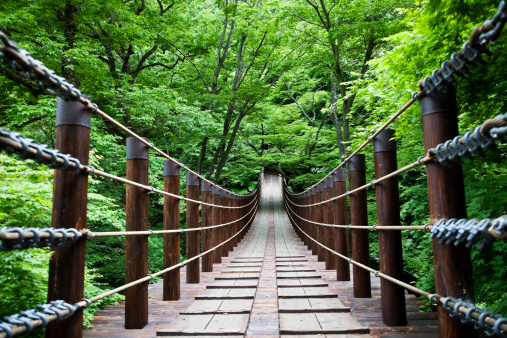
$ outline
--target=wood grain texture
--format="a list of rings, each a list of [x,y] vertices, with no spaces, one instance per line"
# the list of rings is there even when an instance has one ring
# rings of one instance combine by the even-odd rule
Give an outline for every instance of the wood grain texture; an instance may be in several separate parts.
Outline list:
[[[79,301],[84,297],[85,240],[81,239],[72,245],[52,249],[53,253],[49,264],[48,301],[63,299],[71,304]],[[52,228],[70,228],[81,229],[86,228],[86,220],[88,181],[88,175],[78,172],[65,172],[55,169],[53,187]],[[56,148],[66,154],[71,154],[83,164],[88,164],[89,157],[90,129],[85,127],[72,125],[63,125],[56,128]],[[64,337],[78,338],[82,337],[82,310],[79,310],[75,315],[67,320],[56,325],[50,324],[46,330],[46,335],[51,338]]]
[[[171,230],[180,229],[180,203],[179,199],[170,196],[164,195],[164,230]],[[164,268],[167,268],[177,264],[180,262],[180,234],[177,233],[164,234]],[[180,268],[178,268],[167,272],[163,275],[164,291],[163,300],[178,300],[180,297]],[[164,191],[178,195],[180,194],[180,176],[164,176]]]
[[[352,259],[360,263],[369,266],[369,231],[361,229],[352,229],[351,233],[352,243]],[[364,189],[350,195],[350,210],[351,224],[356,225],[368,225],[367,200],[367,193]],[[358,298],[367,298],[371,297],[370,272],[353,264],[354,296]],[[366,172],[359,170],[349,171],[349,190],[353,190],[366,184]]]
[[[147,276],[148,272],[148,236],[126,236],[125,282],[128,283]],[[144,189],[135,186],[127,185],[126,192],[126,231],[144,231],[148,230],[149,202],[148,192]],[[125,327],[128,329],[142,329],[148,322],[148,282],[131,287],[125,291],[125,302],[126,306],[125,317]],[[142,159],[129,159],[127,162],[127,179],[146,185],[148,185],[148,173],[149,169],[148,160]]]
[[[432,223],[438,219],[447,218],[455,218],[459,219],[467,217],[462,168],[460,164],[454,163],[443,165],[437,162],[433,162],[426,165],[430,214]],[[438,239],[433,239],[433,250],[436,292],[442,295],[463,299],[472,303],[474,302],[474,296],[472,267],[469,249],[462,246],[457,247],[438,243]],[[425,151],[458,135],[457,113],[455,93],[451,92],[440,99],[425,97],[421,100],[441,100],[443,105],[449,108],[444,109],[422,116],[422,122]],[[477,332],[470,329],[468,325],[462,324],[459,319],[449,317],[447,312],[440,306],[438,310],[439,317],[440,337],[477,337]]]
[[[187,259],[197,256],[199,253],[200,235],[198,231],[186,232],[186,237],[187,241],[186,246]],[[186,202],[186,228],[199,228],[199,205],[196,203]],[[187,275],[187,283],[199,283],[200,279],[200,272],[199,259],[190,262],[186,265]],[[195,200],[199,200],[199,185],[187,185],[186,190],[186,197]]]

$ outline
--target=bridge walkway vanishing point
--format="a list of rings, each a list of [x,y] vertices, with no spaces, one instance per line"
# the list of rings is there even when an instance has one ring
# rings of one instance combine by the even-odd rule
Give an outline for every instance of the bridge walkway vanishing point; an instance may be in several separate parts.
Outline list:
[[[406,294],[408,325],[403,327],[388,327],[382,323],[379,280],[371,274],[372,298],[354,298],[352,282],[336,281],[336,271],[325,270],[325,263],[317,260],[298,237],[291,225],[283,207],[281,180],[279,176],[265,174],[260,207],[253,224],[242,243],[219,264],[214,264],[214,271],[202,273],[200,284],[185,284],[185,269],[181,269],[181,299],[177,301],[162,301],[162,280],[150,286],[149,323],[143,330],[125,330],[124,325],[124,303],[109,307],[96,313],[93,329],[84,331],[84,337],[111,337],[204,336],[208,337],[229,335],[238,336],[275,336],[361,337],[392,336],[408,334],[412,337],[433,336],[438,332],[436,313],[420,313],[417,304],[419,298]]]

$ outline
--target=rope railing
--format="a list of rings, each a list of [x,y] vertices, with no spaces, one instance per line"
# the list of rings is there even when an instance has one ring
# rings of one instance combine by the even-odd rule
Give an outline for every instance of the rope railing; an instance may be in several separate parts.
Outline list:
[[[292,217],[289,211],[288,215],[295,227],[305,236],[310,240],[330,253],[362,269],[374,274],[375,276],[386,280],[419,295],[428,298],[433,304],[436,301],[443,305],[444,309],[450,312],[451,316],[457,316],[464,322],[470,323],[475,325],[477,329],[482,329],[487,331],[492,334],[497,334],[503,337],[507,337],[507,320],[498,315],[494,315],[485,309],[479,309],[472,305],[467,305],[465,302],[448,297],[447,298],[437,294],[432,294],[381,272],[371,268],[354,260],[347,256],[333,250],[315,239],[302,230]]]
[[[302,208],[312,207],[325,204],[348,196],[357,192],[364,190],[368,188],[373,187],[377,184],[384,181],[397,176],[412,169],[416,168],[432,160],[434,158],[430,156],[425,157],[421,158],[417,161],[410,164],[396,171],[382,177],[378,179],[374,180],[367,184],[352,190],[345,193],[331,198],[326,200],[310,204],[304,204],[304,205],[293,203],[295,202],[290,201],[291,204],[298,207],[304,207]],[[293,194],[296,196],[297,194]]]
[[[17,153],[23,159],[32,159],[39,163],[45,164],[50,167],[65,171],[80,171],[92,175],[99,176],[141,188],[147,191],[152,192],[176,198],[188,202],[214,207],[229,209],[241,209],[249,206],[253,202],[239,207],[218,205],[195,200],[179,195],[174,194],[157,189],[150,185],[146,185],[111,174],[105,172],[94,168],[95,167],[80,164],[79,160],[69,155],[59,153],[59,151],[50,149],[45,145],[39,145],[33,142],[33,140],[24,138],[18,133],[0,128],[0,150],[4,150],[8,153]],[[247,195],[235,195],[244,197],[251,196],[256,192],[254,191]]]
[[[300,193],[295,193],[296,196],[300,195],[312,189],[323,182],[324,180],[328,178],[345,165],[356,155],[369,144],[373,141],[372,140],[388,127],[419,99],[424,93],[423,91],[414,93],[412,98],[398,111],[394,114],[380,127],[362,144],[350,155],[345,159],[336,167],[323,178],[319,181],[304,191]]]
[[[244,216],[229,222],[211,226],[173,230],[126,231],[106,232],[93,232],[88,229],[77,230],[73,228],[20,228],[16,227],[4,228],[0,228],[0,242],[1,240],[0,250],[4,251],[28,249],[29,248],[58,247],[74,243],[80,238],[90,239],[104,237],[137,236],[146,236],[175,233],[196,232],[220,228],[236,223],[248,217],[257,208],[254,205]],[[259,198],[257,196],[251,203],[258,202]]]
[[[6,65],[16,70],[24,72],[27,77],[35,81],[43,88],[60,97],[66,101],[78,102],[82,104],[86,110],[101,117],[151,149],[163,157],[177,164],[183,169],[209,184],[220,188],[236,196],[241,196],[241,195],[228,190],[207,179],[170,156],[139,135],[104,112],[94,103],[81,94],[82,93],[64,78],[56,75],[55,72],[49,69],[40,61],[35,59],[25,50],[18,48],[17,44],[9,39],[4,33],[0,31],[0,39],[5,45],[0,47],[0,57]]]
[[[507,20],[507,4],[502,0],[499,4],[497,14],[490,20],[488,20],[474,30],[471,35],[470,40],[464,43],[462,50],[453,54],[450,61],[443,62],[441,68],[433,71],[431,76],[426,77],[418,83],[419,91],[414,93],[411,99],[397,112],[392,116],[349,156],[323,178],[313,185],[304,191],[295,195],[299,195],[312,189],[345,165],[357,154],[369,144],[376,137],[405,112],[409,108],[425,94],[432,94],[435,92],[446,94],[448,86],[456,86],[456,82],[454,78],[455,74],[463,77],[468,75],[467,65],[476,66],[485,63],[480,54],[491,54],[487,46],[497,40]]]
[[[381,182],[428,163],[438,157],[439,163],[445,163],[451,161],[455,161],[462,157],[472,159],[470,153],[478,154],[483,149],[493,149],[495,146],[495,141],[501,141],[504,136],[507,135],[507,114],[503,114],[487,120],[481,125],[475,128],[474,131],[469,131],[463,136],[457,136],[453,139],[437,145],[436,147],[429,150],[426,156],[422,156],[416,161],[400,169],[382,177],[371,181],[370,183],[362,186],[338,196],[319,202],[305,205],[297,204],[289,200],[290,203],[298,207],[310,207],[320,205],[346,197],[356,192],[372,187]],[[293,196],[301,195],[301,193],[293,193]]]
[[[61,301],[54,301],[49,304],[37,306],[44,312],[38,312],[34,310],[24,311],[16,315],[5,317],[3,322],[0,320],[0,338],[6,338],[29,333],[34,329],[42,329],[52,322],[66,319],[72,316],[74,312],[82,308],[88,307],[92,303],[135,286],[149,281],[168,272],[182,267],[210,253],[229,242],[242,233],[255,216],[255,211],[245,226],[228,239],[222,242],[218,245],[204,252],[185,261],[147,276],[104,293],[100,294],[88,299],[85,299],[72,305]],[[258,208],[258,202],[255,208],[256,212]]]

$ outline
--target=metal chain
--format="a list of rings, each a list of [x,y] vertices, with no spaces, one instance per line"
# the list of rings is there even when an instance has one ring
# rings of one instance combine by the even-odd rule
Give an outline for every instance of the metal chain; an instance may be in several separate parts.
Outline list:
[[[82,95],[80,91],[71,84],[64,78],[59,76],[53,71],[48,68],[40,61],[33,58],[28,51],[19,48],[15,42],[8,39],[6,35],[2,32],[0,32],[0,39],[4,44],[6,49],[2,52],[0,50],[0,57],[6,66],[18,71],[23,71],[27,77],[35,81],[43,88],[67,101],[79,101]],[[26,59],[27,64],[21,64],[5,53],[11,50],[19,54]],[[34,71],[36,67],[40,69],[42,73],[37,75]]]
[[[492,221],[488,219],[479,220],[475,219],[442,219],[436,222],[436,223],[432,228],[430,236],[432,238],[440,238],[439,243],[452,244],[455,246],[465,243],[467,248],[478,242],[482,239],[479,249],[481,250],[494,241],[496,237],[502,238],[507,229],[507,216],[502,216]],[[496,236],[492,235],[496,232]]]
[[[467,66],[476,66],[486,63],[482,58],[482,54],[492,55],[487,46],[498,38],[507,20],[507,4],[502,0],[499,4],[497,12],[491,20],[487,20],[473,31],[470,40],[465,42],[460,52],[453,53],[449,61],[443,62],[440,69],[435,69],[430,76],[425,77],[419,87],[425,90],[427,94],[433,94],[446,93],[448,85],[456,86],[455,74],[463,77],[469,73]]]
[[[456,317],[461,320],[462,323],[472,324],[478,330],[484,330],[488,336],[496,335],[500,337],[507,337],[507,332],[501,329],[502,324],[506,324],[507,320],[500,315],[496,314],[493,314],[486,309],[477,307],[462,300],[449,297],[444,298],[437,295],[432,295],[430,299],[437,298],[445,310],[449,312],[450,317]],[[486,320],[487,318],[491,318],[495,320],[494,324],[489,324]],[[460,312],[460,308],[465,308],[466,312],[462,310]]]
[[[57,247],[74,243],[81,237],[87,237],[88,233],[86,232],[81,232],[72,228],[63,228],[59,229],[49,228],[2,228],[0,231],[0,237],[9,237],[8,234],[16,234],[18,238],[10,239],[1,239],[0,251],[21,250],[32,248]],[[29,233],[32,236],[25,236]],[[69,234],[73,234],[70,237]]]
[[[80,161],[76,158],[68,154],[62,154],[57,150],[51,149],[46,145],[40,145],[36,143],[31,139],[22,137],[19,133],[10,131],[6,129],[0,128],[0,137],[6,138],[10,140],[21,144],[22,148],[20,149],[15,149],[4,144],[0,144],[0,152],[4,151],[8,154],[16,153],[22,159],[31,159],[40,164],[45,164],[50,168],[57,168],[63,171],[75,171],[80,169]],[[33,154],[27,151],[30,147],[36,149],[37,153]],[[86,169],[89,167],[85,166],[83,167]],[[68,164],[73,163],[73,166]],[[50,155],[46,156],[43,155]]]
[[[437,145],[435,148],[429,150],[429,155],[436,155],[440,163],[446,163],[454,161],[458,161],[459,162],[462,157],[473,160],[472,154],[477,154],[482,155],[482,149],[496,149],[495,141],[503,141],[503,137],[507,134],[507,113],[505,114],[499,115],[492,119],[487,120],[483,125],[476,127],[474,131],[469,131],[464,134],[464,136],[457,136],[453,139]],[[490,124],[497,125],[499,127],[485,128],[485,124],[492,125]]]
[[[4,333],[9,338],[14,337],[13,328],[15,326],[20,326],[24,327],[23,334],[27,334],[33,331],[33,329],[41,329],[46,327],[49,322],[57,322],[71,317],[81,306],[77,304],[72,305],[61,300],[52,301],[48,304],[38,305],[37,308],[43,312],[39,312],[34,309],[20,312],[20,313],[4,317],[2,322],[0,320],[0,333]],[[34,321],[36,321],[36,325],[34,325]]]

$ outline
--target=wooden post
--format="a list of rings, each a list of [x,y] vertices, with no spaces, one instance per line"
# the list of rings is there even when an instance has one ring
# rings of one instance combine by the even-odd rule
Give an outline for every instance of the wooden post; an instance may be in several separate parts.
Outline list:
[[[212,207],[212,225],[219,225],[221,218],[221,208],[217,207]],[[214,185],[212,187],[212,196],[213,204],[217,205],[221,205],[221,201],[220,188]],[[212,247],[216,246],[220,243],[221,239],[221,228],[212,228],[213,234],[213,240]],[[218,249],[213,250],[213,263],[221,263],[221,248],[216,248]]]
[[[369,231],[364,229],[352,229],[352,259],[369,267]],[[364,189],[350,195],[350,212],[352,225],[368,225],[367,202],[367,191]],[[351,158],[348,165],[349,177],[349,189],[353,190],[366,184],[366,173],[365,156],[362,154],[357,154]],[[355,265],[353,266],[354,297],[359,298],[371,298],[371,283],[370,272]]]
[[[186,226],[188,229],[195,228],[199,228],[199,207],[198,203],[186,202]],[[199,255],[199,231],[186,232],[186,239],[187,241],[186,248],[187,260],[198,255]],[[195,200],[199,200],[199,178],[194,174],[189,171],[186,175],[186,197]],[[200,282],[199,259],[197,259],[188,263],[186,267],[187,271],[186,278],[187,283],[191,284]]]
[[[301,205],[311,204],[311,192],[307,191],[302,193]],[[301,207],[301,211],[300,215],[304,218],[309,220],[311,216],[310,214],[311,208],[312,207]],[[311,225],[310,223],[305,221],[301,221],[303,231],[310,236],[311,232]],[[313,250],[312,247],[312,243],[313,243],[307,236],[303,236],[303,240],[305,245],[307,246],[308,250]]]
[[[71,245],[56,248],[50,260],[48,288],[48,301],[63,300],[71,304],[81,301],[84,295],[85,243],[85,239],[81,239]],[[86,228],[87,194],[88,186],[88,175],[77,171],[64,172],[56,169],[54,175],[53,203],[52,212],[52,228],[70,228],[81,229]],[[89,158],[91,115],[80,103],[66,102],[59,98],[57,104],[56,127],[56,148],[65,154],[70,154],[87,166]],[[46,336],[51,338],[62,337],[78,338],[82,337],[82,310],[78,310],[72,317],[56,324],[48,324],[46,331]]]
[[[334,215],[335,211],[333,207],[334,200],[323,205],[323,223],[330,224],[334,224]],[[335,229],[330,227],[325,226],[324,229],[324,233],[325,245],[331,249],[336,251]],[[330,176],[325,179],[324,183],[324,191],[323,198],[327,200],[334,197],[333,192],[333,178]],[[333,254],[326,250],[327,253],[326,258],[326,270],[333,270],[337,268],[337,256]]]
[[[129,283],[147,276],[148,272],[148,236],[126,236],[125,273],[125,282]],[[126,231],[144,231],[148,230],[149,201],[148,191],[139,187],[127,184],[126,189]],[[148,322],[148,281],[125,290],[125,329],[142,329]],[[148,185],[149,160],[149,147],[135,138],[131,137],[126,139],[127,161],[127,179],[133,181],[146,185]]]
[[[443,165],[435,161],[426,165],[431,223],[435,223],[438,219],[467,218],[462,168],[460,164],[454,162],[448,165]],[[463,246],[456,247],[452,245],[439,244],[437,237],[433,241],[433,250],[436,292],[441,295],[461,299],[474,304],[474,296],[472,267],[469,249]],[[453,138],[458,135],[457,115],[458,113],[455,92],[454,88],[449,88],[447,94],[442,94],[439,98],[428,95],[423,96],[421,103],[422,122],[425,151],[435,147],[439,144]],[[478,337],[477,331],[472,329],[469,325],[463,324],[456,318],[451,318],[440,305],[438,309],[439,337]]]
[[[163,220],[164,230],[175,230],[180,229],[180,200],[174,197],[164,195],[164,218]],[[164,234],[164,269],[180,263],[180,233]],[[180,195],[180,165],[171,160],[164,160],[164,191],[176,195]],[[180,267],[165,273],[163,277],[163,300],[180,300]]]
[[[324,227],[320,225],[316,225],[316,238],[318,242],[323,243],[324,239]],[[323,205],[317,205],[316,207],[315,222],[322,223],[323,217]],[[316,202],[320,202],[323,201],[323,184],[318,184],[316,187]],[[322,246],[318,245],[317,250],[318,261],[325,261],[326,251]]]
[[[309,207],[309,216],[307,219],[311,221],[316,222],[316,210],[317,206],[311,206],[313,207]],[[310,229],[309,234],[312,238],[317,239],[317,227],[318,226],[313,223],[309,223]],[[315,187],[310,190],[310,194],[309,198],[310,204],[314,204],[317,201],[316,196],[316,187]],[[318,249],[316,243],[312,241],[310,241],[311,251],[312,249],[312,255],[317,255],[318,253]]]
[[[397,230],[383,230],[378,232],[380,268],[381,272],[399,280],[403,280],[403,259],[402,254],[401,231]],[[394,225],[400,225],[400,219],[398,181],[397,177],[393,177],[376,185],[377,218],[379,226]],[[381,279],[381,298],[383,322],[389,326],[402,326],[407,325],[404,288],[388,281]],[[390,139],[394,136],[394,130],[386,129],[373,139],[373,146],[375,166],[375,178],[377,179],[397,170],[396,147],[396,142]]]
[[[335,224],[342,225],[347,224],[347,202],[346,198],[341,198],[332,202],[335,216]],[[348,244],[348,233],[346,228],[335,228],[336,246],[337,252],[348,257],[349,257]],[[333,174],[334,190],[335,196],[341,195],[346,193],[346,170],[341,168],[336,170]],[[350,281],[350,267],[348,261],[339,257],[337,259],[337,281]]]
[[[221,224],[225,224],[228,222],[230,209],[221,208],[221,216],[220,220]],[[227,206],[229,205],[229,200],[227,191],[221,189],[221,193],[220,193],[222,205]],[[224,226],[220,228],[221,232],[221,239],[220,243],[223,242],[228,239],[228,230],[229,226]],[[222,258],[223,257],[228,257],[228,251],[229,242],[221,246],[220,250]]]
[[[211,184],[206,181],[202,181],[201,186],[201,193],[202,201],[206,203],[212,203],[212,188]],[[202,227],[206,227],[211,226],[212,222],[212,207],[204,205],[202,205],[201,213],[202,223]],[[212,248],[212,243],[213,229],[210,230],[203,230],[202,237],[202,251],[204,252]],[[207,254],[202,257],[202,272],[213,272],[212,252]]]

